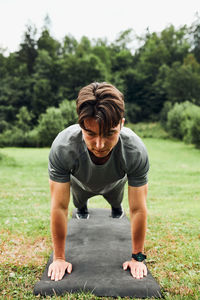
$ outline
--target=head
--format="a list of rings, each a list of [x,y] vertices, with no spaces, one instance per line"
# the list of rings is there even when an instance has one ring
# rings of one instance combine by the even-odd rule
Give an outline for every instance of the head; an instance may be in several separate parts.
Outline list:
[[[112,85],[105,82],[101,83],[95,82],[81,89],[79,93],[77,101],[77,105],[78,121],[83,133],[83,137],[88,148],[95,156],[100,157],[104,157],[108,155],[113,148],[117,143],[119,138],[120,130],[124,123],[124,99],[123,95],[117,88]]]

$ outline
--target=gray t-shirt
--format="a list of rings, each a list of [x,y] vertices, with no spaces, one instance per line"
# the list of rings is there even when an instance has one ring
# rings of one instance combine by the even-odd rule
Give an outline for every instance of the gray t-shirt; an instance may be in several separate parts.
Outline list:
[[[50,179],[57,182],[69,182],[71,177],[85,190],[100,193],[107,192],[116,186],[119,181],[124,179],[127,176],[129,186],[139,187],[147,183],[147,175],[149,168],[149,164],[147,151],[142,141],[133,131],[128,128],[124,127],[121,129],[118,142],[113,149],[110,157],[106,163],[102,165],[97,165],[92,162],[86,145],[83,138],[81,127],[77,124],[69,127],[60,132],[53,142],[49,156],[49,165],[48,167]]]

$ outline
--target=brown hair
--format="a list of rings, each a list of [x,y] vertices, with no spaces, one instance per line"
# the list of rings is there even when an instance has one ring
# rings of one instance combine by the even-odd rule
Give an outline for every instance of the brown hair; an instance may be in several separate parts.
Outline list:
[[[100,135],[103,130],[103,134],[107,134],[111,128],[115,127],[119,124],[122,119],[124,115],[124,98],[122,93],[114,86],[108,83],[104,82],[102,83],[94,82],[82,88],[79,93],[76,103],[77,107],[78,119],[79,124],[81,128],[85,129],[84,124],[84,120],[87,118],[94,118],[99,123]]]

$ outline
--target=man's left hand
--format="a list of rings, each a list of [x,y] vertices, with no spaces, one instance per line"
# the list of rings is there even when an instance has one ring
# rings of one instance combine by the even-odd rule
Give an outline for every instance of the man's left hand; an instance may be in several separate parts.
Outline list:
[[[139,262],[133,259],[130,261],[128,261],[124,262],[123,267],[124,270],[127,270],[129,267],[132,276],[137,279],[140,279],[144,277],[145,276],[147,276],[147,269],[146,265],[142,262]]]

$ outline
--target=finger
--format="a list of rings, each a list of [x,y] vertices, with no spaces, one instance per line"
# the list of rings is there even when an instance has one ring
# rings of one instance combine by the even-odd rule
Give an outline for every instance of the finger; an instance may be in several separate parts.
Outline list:
[[[55,281],[58,281],[60,277],[60,272],[58,271],[55,275]]]
[[[140,279],[140,270],[138,269],[137,268],[135,272],[136,276],[136,279]]]
[[[142,279],[143,277],[143,270],[139,270],[139,274],[137,275],[139,275],[139,279]]]
[[[55,280],[55,270],[52,270],[51,276],[51,280]]]
[[[144,276],[147,276],[147,268],[146,265],[143,272]]]
[[[128,262],[124,262],[126,263],[123,263],[123,269],[126,270],[127,270],[128,266]]]
[[[70,274],[72,271],[72,264],[70,262],[67,268],[67,272]]]
[[[136,272],[135,268],[131,268],[131,271],[130,272],[133,277],[136,278]]]
[[[50,277],[52,272],[51,266],[50,264],[48,271],[48,277]]]
[[[60,271],[60,273],[58,275],[58,280],[61,280],[62,279],[64,275],[64,271]]]

